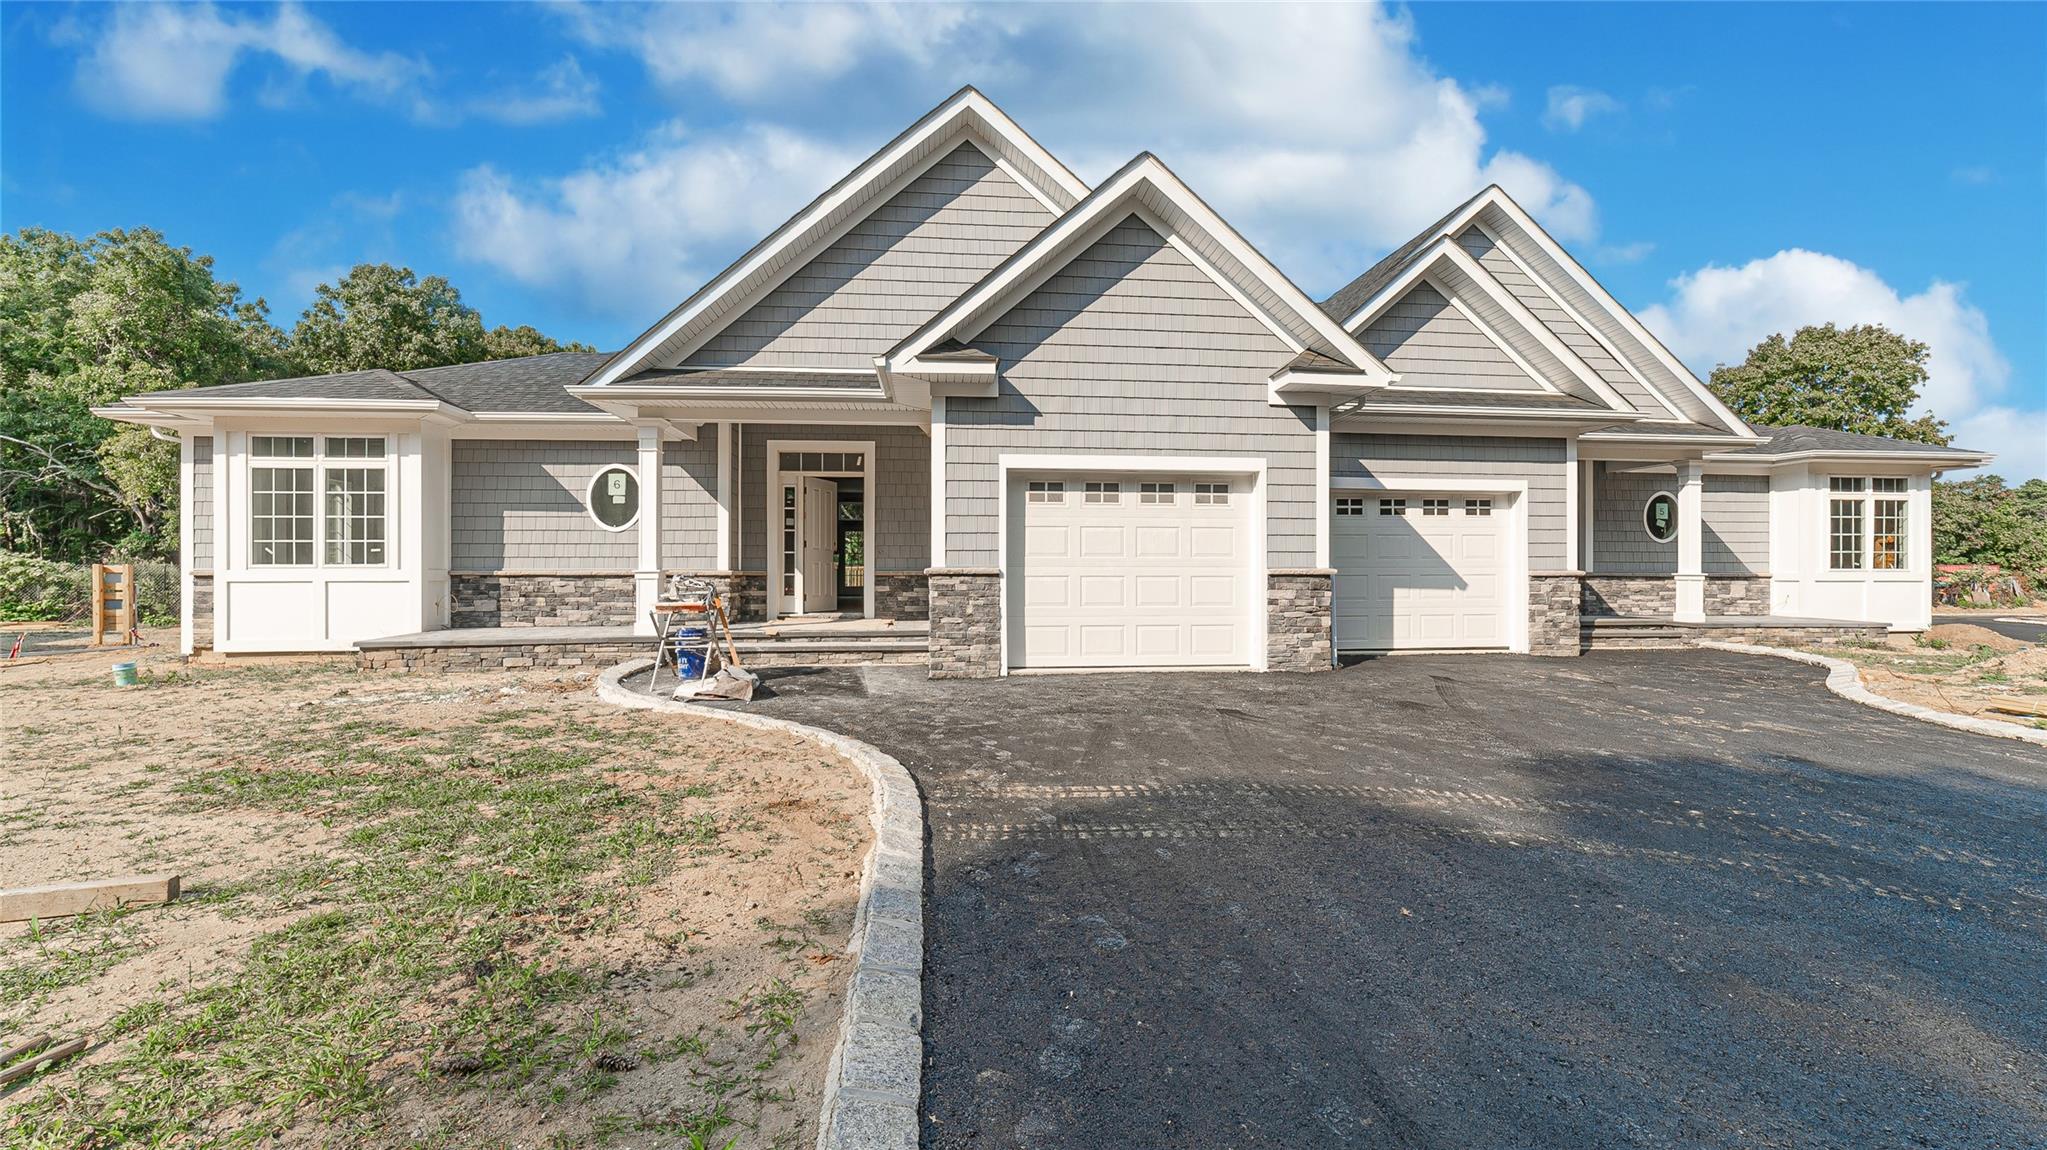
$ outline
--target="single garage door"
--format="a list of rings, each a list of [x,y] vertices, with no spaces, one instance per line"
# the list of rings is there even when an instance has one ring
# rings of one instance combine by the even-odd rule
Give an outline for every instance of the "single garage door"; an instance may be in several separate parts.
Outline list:
[[[1256,544],[1248,529],[1249,480],[1221,476],[1052,476],[1018,476],[1009,494],[1009,661],[1020,668],[1238,666],[1249,663],[1249,566]]]
[[[1337,647],[1345,651],[1420,649],[1450,650],[1506,647],[1507,511],[1504,498],[1403,493],[1399,495],[1336,496],[1332,510],[1333,618]]]

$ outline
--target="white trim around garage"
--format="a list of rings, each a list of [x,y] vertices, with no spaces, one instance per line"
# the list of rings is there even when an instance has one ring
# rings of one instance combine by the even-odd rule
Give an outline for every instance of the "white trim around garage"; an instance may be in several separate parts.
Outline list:
[[[997,460],[1000,511],[997,518],[997,563],[1000,604],[1000,674],[1010,675],[1009,560],[1009,509],[1012,472],[1084,473],[1106,474],[1139,472],[1241,476],[1251,478],[1250,529],[1254,544],[1247,556],[1247,621],[1251,669],[1262,671],[1267,668],[1267,596],[1268,568],[1267,460],[1262,456],[1208,456],[1002,453]]]
[[[1507,648],[1512,652],[1526,654],[1529,649],[1529,486],[1526,480],[1482,478],[1466,479],[1346,476],[1333,478],[1328,485],[1327,503],[1340,491],[1364,491],[1505,496],[1510,510],[1507,516],[1508,588]],[[1340,639],[1332,632],[1332,648],[1340,648]]]

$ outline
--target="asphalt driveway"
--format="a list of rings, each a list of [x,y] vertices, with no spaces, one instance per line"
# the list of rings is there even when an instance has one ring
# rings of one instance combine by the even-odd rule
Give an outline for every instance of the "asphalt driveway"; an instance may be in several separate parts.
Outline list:
[[[930,824],[924,1141],[931,1147],[1176,1147],[2047,1146],[2047,751],[1896,718],[1835,699],[1810,667],[1713,652],[1615,653],[1565,660],[1489,657],[1384,659],[1325,675],[1115,675],[932,683],[915,671],[875,668],[777,675],[762,710],[850,732],[900,757],[924,788]]]

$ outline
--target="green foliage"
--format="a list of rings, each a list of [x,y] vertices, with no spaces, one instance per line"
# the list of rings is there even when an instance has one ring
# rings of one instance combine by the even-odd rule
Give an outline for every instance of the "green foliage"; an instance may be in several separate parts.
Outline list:
[[[1709,378],[1712,390],[1744,419],[1767,426],[1803,425],[1943,445],[1950,442],[1945,423],[1929,414],[1913,418],[1907,414],[1927,380],[1928,345],[1874,324],[1839,329],[1832,323],[1801,328],[1789,339],[1775,333],[1751,349],[1742,365],[1716,367]]]
[[[243,298],[238,285],[215,278],[212,258],[172,245],[154,229],[112,230],[85,239],[34,227],[0,236],[0,548],[61,560],[102,561],[111,553],[163,559],[175,555],[177,534],[177,447],[136,428],[94,417],[90,408],[147,392],[377,367],[400,370],[589,347],[558,343],[529,326],[488,329],[447,280],[385,265],[359,265],[335,285],[324,285],[290,336],[271,323],[264,300]]]
[[[1935,483],[1932,494],[1935,561],[1944,564],[1995,564],[2007,569],[2030,572],[2047,568],[2047,481],[2032,479],[2016,489],[2008,488],[2000,476],[1984,475],[1963,480]]]
[[[0,621],[46,621],[77,617],[90,601],[90,569],[78,565],[55,562],[24,554],[0,551]]]

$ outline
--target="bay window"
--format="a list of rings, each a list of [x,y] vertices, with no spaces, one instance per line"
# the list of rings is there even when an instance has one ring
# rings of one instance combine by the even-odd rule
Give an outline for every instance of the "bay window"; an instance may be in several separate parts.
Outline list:
[[[389,461],[387,438],[379,436],[299,436],[251,435],[249,453],[250,566],[255,567],[296,566],[381,566],[387,564]]]
[[[1828,480],[1828,568],[1835,571],[1902,570],[1909,566],[1909,481],[1901,477],[1834,477]]]

